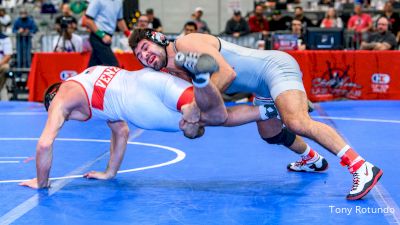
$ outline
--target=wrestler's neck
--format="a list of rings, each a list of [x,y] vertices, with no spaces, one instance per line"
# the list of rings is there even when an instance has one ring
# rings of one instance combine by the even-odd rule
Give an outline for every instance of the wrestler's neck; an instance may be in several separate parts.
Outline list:
[[[186,72],[175,65],[174,60],[176,53],[172,44],[169,44],[166,48],[166,54],[168,59],[167,62],[166,68],[168,71],[170,73],[185,80],[188,80],[190,83],[190,80],[186,74]]]

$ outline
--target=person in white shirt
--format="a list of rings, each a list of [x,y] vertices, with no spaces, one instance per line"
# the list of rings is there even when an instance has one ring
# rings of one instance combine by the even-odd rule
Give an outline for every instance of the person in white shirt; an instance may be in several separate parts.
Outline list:
[[[1,100],[8,100],[7,92],[4,85],[7,79],[6,75],[10,67],[9,63],[11,59],[12,55],[12,43],[10,37],[9,37],[1,32],[0,33],[0,86]]]
[[[56,36],[53,41],[53,51],[56,52],[82,52],[83,50],[83,42],[82,38],[78,35],[74,33],[75,28],[71,20],[67,17],[63,17],[61,20],[61,30],[60,35]]]

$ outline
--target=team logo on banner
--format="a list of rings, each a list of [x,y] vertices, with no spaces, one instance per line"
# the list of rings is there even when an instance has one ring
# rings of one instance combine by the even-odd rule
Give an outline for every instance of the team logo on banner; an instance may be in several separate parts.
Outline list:
[[[362,85],[355,82],[354,81],[355,74],[352,75],[349,73],[350,69],[349,65],[343,68],[337,67],[332,67],[330,62],[327,60],[327,70],[320,76],[313,78],[312,83],[311,94],[318,98],[320,96],[330,96],[333,98],[342,98],[357,99],[361,96],[362,92]]]
[[[371,75],[371,87],[373,92],[376,93],[387,93],[387,91],[389,88],[390,79],[390,75],[389,74],[375,73]]]
[[[67,80],[69,78],[74,76],[78,74],[76,71],[70,70],[65,70],[61,72],[60,75],[60,79],[63,80]]]

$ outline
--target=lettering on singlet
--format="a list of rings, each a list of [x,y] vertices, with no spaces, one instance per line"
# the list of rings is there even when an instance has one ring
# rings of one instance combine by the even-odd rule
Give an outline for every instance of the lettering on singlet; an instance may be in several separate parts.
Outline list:
[[[107,67],[102,73],[96,81],[94,85],[91,102],[92,102],[92,107],[101,110],[105,109],[104,108],[104,97],[106,89],[107,88],[109,84],[115,76],[121,69],[116,67]]]

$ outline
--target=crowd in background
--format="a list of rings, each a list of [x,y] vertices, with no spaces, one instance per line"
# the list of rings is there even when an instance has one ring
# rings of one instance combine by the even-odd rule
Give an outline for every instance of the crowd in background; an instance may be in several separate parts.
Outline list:
[[[338,28],[352,32],[353,37],[352,41],[357,43],[358,49],[371,50],[396,50],[400,41],[400,18],[397,12],[400,8],[400,3],[395,0],[388,0],[384,3],[380,0],[320,0],[316,2],[297,0],[269,0],[267,1],[255,1],[253,12],[243,12],[239,9],[232,9],[232,16],[226,23],[224,32],[218,34],[211,31],[206,21],[203,17],[207,18],[207,13],[202,7],[196,7],[182,27],[181,33],[175,35],[174,39],[194,32],[229,36],[233,38],[241,38],[253,34],[259,34],[261,43],[258,48],[268,49],[266,44],[274,34],[279,33],[291,34],[297,37],[297,43],[296,50],[308,50],[306,35],[307,28],[316,27],[325,29]],[[0,1],[0,91],[4,85],[5,75],[10,67],[11,62],[13,67],[22,68],[29,68],[31,63],[32,45],[33,39],[41,27],[52,27],[56,35],[52,35],[51,46],[52,52],[80,52],[92,50],[89,35],[88,23],[93,18],[87,18],[86,12],[89,2],[81,0],[69,1],[64,0],[42,1],[25,0],[15,1]],[[138,12],[131,21],[124,21],[128,24],[134,24],[128,29],[141,28],[151,28],[163,32],[163,24],[153,9],[149,8],[142,12]],[[44,24],[39,18],[32,16],[30,12],[40,12],[40,15],[51,15],[52,24]],[[312,11],[317,9],[324,12],[325,16],[315,16]],[[130,50],[127,46],[124,51]],[[312,14],[312,18],[307,17]]]

